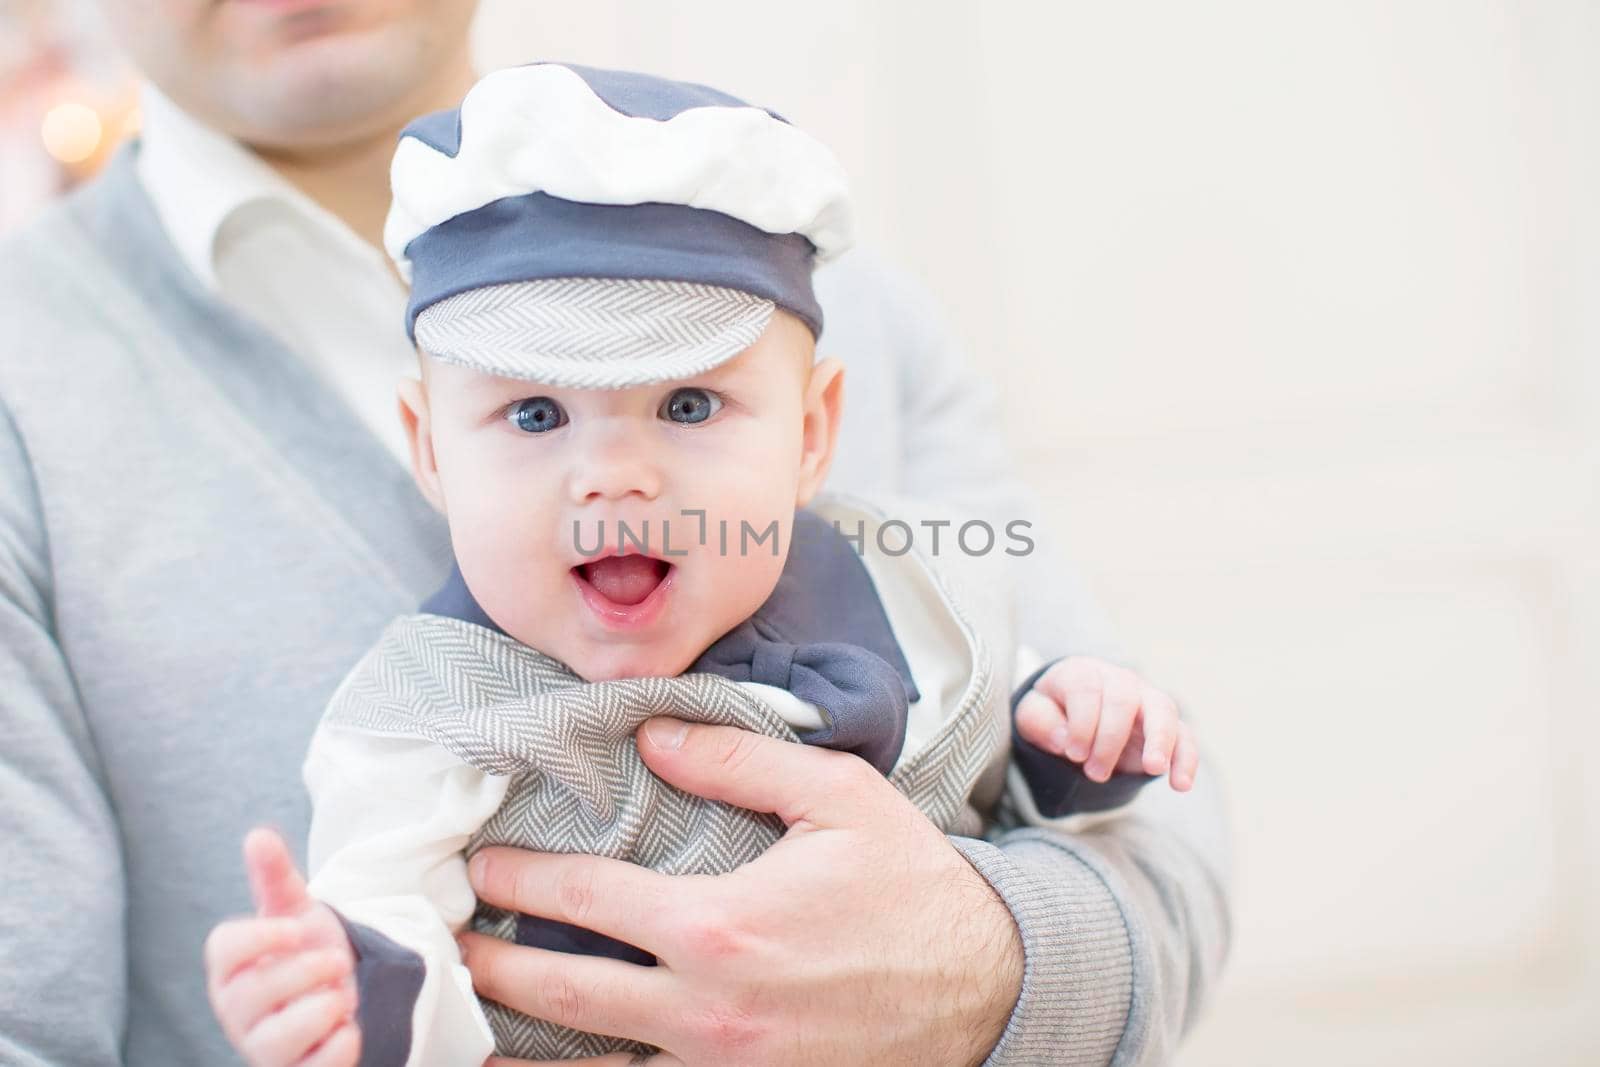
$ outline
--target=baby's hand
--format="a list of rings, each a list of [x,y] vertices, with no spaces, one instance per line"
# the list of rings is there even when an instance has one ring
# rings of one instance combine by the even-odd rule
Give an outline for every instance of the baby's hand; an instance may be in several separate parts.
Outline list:
[[[1173,789],[1186,792],[1193,785],[1199,754],[1190,728],[1180,720],[1176,703],[1164,693],[1144,682],[1133,672],[1090,657],[1070,657],[1052,665],[1016,705],[1017,733],[1037,747],[1083,765],[1086,776],[1096,782],[1106,782],[1114,771],[1123,773],[1168,774]]]
[[[252,1067],[355,1067],[359,1059],[360,1035],[354,1016],[357,1001],[353,951],[343,927],[331,908],[311,897],[280,835],[258,827],[244,838],[245,860],[258,915],[221,922],[208,936],[204,952],[209,1000],[227,1038]]]

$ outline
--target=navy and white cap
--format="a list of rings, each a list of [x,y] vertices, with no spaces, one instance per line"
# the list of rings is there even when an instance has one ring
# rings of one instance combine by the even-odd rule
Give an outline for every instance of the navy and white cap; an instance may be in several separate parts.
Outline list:
[[[823,319],[810,282],[813,266],[843,253],[851,243],[851,213],[845,174],[827,148],[780,117],[708,87],[640,74],[540,62],[484,76],[456,109],[417,119],[403,131],[391,168],[393,198],[384,233],[386,248],[412,287],[406,325],[413,340],[433,357],[491,373],[571,387],[614,388],[687,377],[722,363],[755,342],[777,306],[792,312],[819,336]]]

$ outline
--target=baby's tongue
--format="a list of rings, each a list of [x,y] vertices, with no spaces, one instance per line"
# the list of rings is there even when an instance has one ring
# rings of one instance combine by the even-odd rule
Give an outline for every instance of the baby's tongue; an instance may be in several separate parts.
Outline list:
[[[588,563],[583,569],[584,575],[600,594],[617,604],[632,605],[641,602],[659,585],[663,576],[659,561],[643,555],[609,556]]]

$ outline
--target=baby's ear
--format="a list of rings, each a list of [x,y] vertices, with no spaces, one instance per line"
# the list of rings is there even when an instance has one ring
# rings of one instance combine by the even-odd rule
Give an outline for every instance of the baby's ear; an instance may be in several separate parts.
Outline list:
[[[398,410],[408,441],[414,479],[422,494],[437,511],[444,513],[445,505],[433,446],[427,388],[423,381],[404,376],[397,387]]]
[[[796,508],[806,506],[821,488],[833,460],[842,411],[844,383],[844,366],[838,359],[829,357],[819,361],[811,368],[809,382],[805,392],[799,477]]]

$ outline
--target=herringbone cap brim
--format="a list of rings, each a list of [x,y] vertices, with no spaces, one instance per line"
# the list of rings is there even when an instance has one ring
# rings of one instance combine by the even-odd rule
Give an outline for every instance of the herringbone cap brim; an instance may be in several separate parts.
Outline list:
[[[433,304],[418,315],[415,330],[418,347],[432,357],[486,373],[568,388],[620,388],[686,378],[713,368],[750,347],[769,324],[775,303],[744,291],[706,284],[665,280],[557,278],[503,284],[468,290]]]

